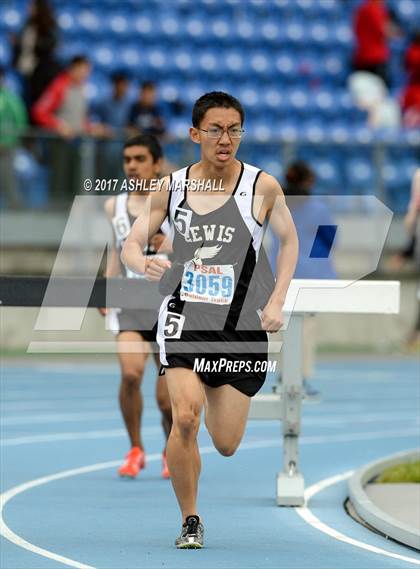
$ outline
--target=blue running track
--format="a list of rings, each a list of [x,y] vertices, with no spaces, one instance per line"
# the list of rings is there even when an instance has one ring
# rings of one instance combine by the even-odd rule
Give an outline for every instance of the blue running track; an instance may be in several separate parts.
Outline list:
[[[160,457],[164,442],[154,398],[155,369],[150,363],[144,382],[145,410],[143,423],[148,465],[136,481],[119,479],[115,470],[129,447],[117,405],[119,374],[117,363],[44,362],[25,359],[4,364],[1,375],[2,542],[0,564],[3,569],[42,569],[66,567],[113,569],[145,568],[338,569],[383,569],[415,566],[420,560],[414,551],[372,533],[348,517],[343,508],[349,472],[371,460],[419,445],[419,365],[414,359],[321,359],[313,383],[323,393],[321,403],[303,406],[303,433],[301,439],[301,464],[306,484],[315,493],[304,509],[278,508],[275,504],[275,476],[281,464],[281,423],[270,421],[249,423],[242,446],[235,456],[227,459],[214,452],[204,428],[200,433],[203,463],[199,502],[206,532],[206,548],[200,551],[178,551],[172,546],[181,526],[177,506],[170,482],[160,479]]]

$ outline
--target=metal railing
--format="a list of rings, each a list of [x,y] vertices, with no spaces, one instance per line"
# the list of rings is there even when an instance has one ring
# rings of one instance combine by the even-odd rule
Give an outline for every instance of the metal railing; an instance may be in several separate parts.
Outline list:
[[[387,140],[359,141],[313,140],[309,137],[283,135],[273,139],[263,140],[247,133],[242,142],[238,156],[244,161],[258,166],[282,180],[285,165],[297,157],[307,159],[317,174],[316,193],[341,195],[375,195],[397,213],[402,213],[409,199],[411,172],[415,167],[418,150],[415,136],[402,140],[397,137]],[[0,171],[1,189],[0,206],[4,208],[25,209],[37,208],[50,209],[67,209],[75,195],[84,193],[84,180],[89,179],[94,185],[96,179],[123,179],[122,162],[122,151],[124,139],[106,139],[82,136],[71,139],[65,139],[43,129],[29,128],[17,138],[15,133],[0,132]],[[162,140],[165,154],[164,174],[198,159],[197,147],[187,138],[167,137]],[[10,144],[1,144],[5,136],[12,134],[16,139]],[[398,171],[402,164],[409,164],[398,180]]]

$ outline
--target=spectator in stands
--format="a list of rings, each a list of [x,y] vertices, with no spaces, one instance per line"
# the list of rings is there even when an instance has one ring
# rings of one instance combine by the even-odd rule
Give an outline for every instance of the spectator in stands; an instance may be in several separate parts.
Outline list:
[[[55,49],[57,41],[57,26],[53,12],[47,0],[34,0],[29,3],[29,17],[18,37],[11,37],[14,48],[13,61],[16,68],[23,78],[24,98],[29,109],[60,69],[55,57]]]
[[[80,147],[77,137],[84,135],[102,136],[104,132],[102,125],[89,123],[88,118],[88,105],[84,87],[90,73],[91,67],[89,60],[84,55],[74,56],[66,70],[61,73],[51,82],[32,108],[32,116],[36,124],[57,134],[59,138],[52,141],[51,150],[51,193],[53,198],[59,196],[63,191],[68,194],[73,194],[78,192],[80,188]]]
[[[98,174],[100,178],[117,178],[123,175],[121,164],[121,155],[124,142],[131,105],[130,99],[128,95],[129,81],[128,77],[125,73],[118,71],[111,76],[112,86],[112,92],[110,96],[102,101],[94,112],[95,116],[104,127],[104,134],[107,139],[97,146],[98,156],[97,164]]]
[[[330,252],[335,236],[335,229],[332,233],[329,229],[335,228],[329,208],[324,197],[311,195],[315,181],[315,174],[309,165],[301,160],[296,160],[287,167],[283,188],[287,203],[297,230],[299,241],[299,253],[294,278],[299,279],[336,279],[337,275],[331,257]],[[304,320],[304,344],[303,365],[304,387],[305,396],[311,398],[317,398],[319,394],[310,384],[307,379],[312,376],[316,346],[316,340],[315,317],[307,316]],[[275,259],[272,254],[270,259],[272,267],[275,267]],[[316,237],[316,257],[312,256]],[[319,231],[321,225],[326,231]],[[277,245],[272,250],[277,252]]]
[[[142,83],[139,93],[138,101],[132,105],[130,112],[128,124],[132,134],[150,134],[156,136],[162,136],[165,132],[165,126],[164,121],[156,101],[157,97],[156,85],[152,81],[147,81]]]
[[[105,99],[98,105],[97,112],[97,117],[102,124],[106,127],[108,136],[121,137],[125,136],[125,131],[130,113],[131,105],[128,95],[129,81],[127,75],[122,72],[116,72],[111,76],[112,88],[112,92],[110,97]]]
[[[364,0],[355,13],[354,24],[354,30],[356,45],[353,60],[353,71],[368,71],[382,78],[386,85],[390,87],[388,72],[388,63],[390,54],[388,44],[388,38],[394,36],[398,33],[396,23],[392,21],[391,17],[383,0]]]
[[[20,136],[27,126],[27,115],[24,103],[19,96],[7,88],[4,81],[5,74],[3,68],[0,67],[0,176],[2,191],[5,199],[6,205],[15,206],[19,204],[19,200],[17,195],[16,182],[14,170],[14,157],[16,148],[19,143]]]
[[[68,68],[57,76],[48,86],[33,106],[32,113],[35,123],[44,128],[50,129],[56,132],[61,136],[68,139],[87,131],[87,100],[84,89],[84,85],[88,78],[91,68],[89,60],[83,55],[73,57]]]
[[[403,93],[402,100],[403,121],[405,126],[412,127],[420,127],[420,31],[417,31],[406,51],[404,59],[405,68],[408,75],[408,81]]]

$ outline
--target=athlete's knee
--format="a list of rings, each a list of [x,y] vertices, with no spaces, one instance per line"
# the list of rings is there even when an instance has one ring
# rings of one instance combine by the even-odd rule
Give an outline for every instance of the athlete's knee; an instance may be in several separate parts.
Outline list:
[[[223,456],[229,457],[233,455],[236,451],[240,444],[241,438],[235,437],[229,437],[223,436],[219,437],[212,435],[213,443],[218,452]]]
[[[137,389],[139,388],[143,373],[143,368],[136,368],[138,369],[128,370],[123,372],[121,379],[123,386],[129,389]]]
[[[221,444],[215,445],[217,450],[222,456],[229,457],[233,455],[236,451],[239,445],[239,443],[237,444],[233,444],[230,443],[226,444]]]
[[[194,438],[198,432],[200,421],[200,411],[198,407],[191,406],[190,408],[186,409],[179,410],[173,418],[173,430],[178,433],[181,438],[186,439]]]

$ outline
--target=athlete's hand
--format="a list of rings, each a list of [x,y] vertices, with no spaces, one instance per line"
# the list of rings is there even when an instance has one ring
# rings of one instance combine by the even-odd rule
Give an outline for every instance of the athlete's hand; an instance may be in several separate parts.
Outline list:
[[[169,260],[158,258],[153,258],[149,259],[146,259],[146,267],[145,276],[146,280],[153,281],[159,281],[166,270],[171,267],[171,263]]]
[[[106,316],[108,311],[108,309],[106,308],[98,308],[99,313],[103,316]]]
[[[264,308],[261,314],[262,329],[270,333],[274,333],[279,331],[283,324],[283,316],[282,312],[283,304],[270,301]]]

